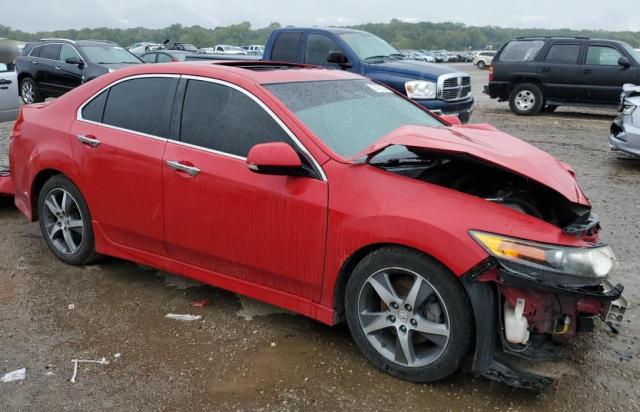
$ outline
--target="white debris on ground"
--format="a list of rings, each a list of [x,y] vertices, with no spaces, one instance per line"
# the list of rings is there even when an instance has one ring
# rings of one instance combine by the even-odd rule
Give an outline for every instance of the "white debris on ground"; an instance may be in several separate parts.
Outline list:
[[[12,382],[15,381],[24,380],[26,377],[26,368],[22,368],[5,374],[0,380],[4,383]]]
[[[181,314],[176,314],[170,313],[165,316],[165,318],[166,318],[174,320],[183,321],[192,321],[201,320],[203,316],[199,315]]]
[[[76,381],[78,370],[78,364],[81,363],[92,363],[104,365],[108,365],[109,361],[105,358],[103,357],[102,359],[98,360],[94,360],[74,359],[72,360],[73,366],[73,372],[72,376],[70,380],[71,383],[76,383]]]

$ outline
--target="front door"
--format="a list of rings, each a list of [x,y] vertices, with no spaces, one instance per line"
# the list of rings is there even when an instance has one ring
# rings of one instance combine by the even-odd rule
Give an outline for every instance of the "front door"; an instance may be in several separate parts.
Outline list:
[[[0,63],[0,122],[11,121],[15,120],[18,114],[19,105],[18,96],[18,85],[16,72],[14,66]]]
[[[165,151],[163,168],[166,241],[170,257],[192,265],[317,301],[320,297],[324,260],[328,197],[327,182],[320,177],[302,177],[262,175],[249,171],[244,159],[252,145],[273,141],[284,141],[299,150],[299,146],[254,97],[225,83],[191,79],[186,84],[180,120],[179,141],[169,142]]]
[[[582,67],[582,71],[581,75],[583,83],[589,88],[588,96],[588,100],[595,103],[615,105],[619,103],[622,90],[622,86],[626,83],[636,83],[638,74],[636,66],[624,67],[618,64],[619,57],[625,56],[622,50],[615,46],[610,44],[606,44],[590,43],[586,55],[585,63]]]
[[[76,167],[83,171],[78,175],[81,180],[77,183],[86,199],[92,218],[111,241],[117,244],[161,255],[166,255],[164,240],[162,200],[162,158],[168,136],[172,104],[178,79],[169,77],[143,77],[120,82],[100,94],[82,108],[81,119],[74,122],[70,130],[73,155]]]
[[[53,73],[55,83],[59,85],[62,93],[65,93],[82,84],[82,80],[83,76],[82,71],[76,64],[65,63],[67,58],[74,57],[79,60],[82,60],[81,56],[76,52],[75,48],[68,44],[64,44],[61,46],[59,62],[55,67],[55,71]]]

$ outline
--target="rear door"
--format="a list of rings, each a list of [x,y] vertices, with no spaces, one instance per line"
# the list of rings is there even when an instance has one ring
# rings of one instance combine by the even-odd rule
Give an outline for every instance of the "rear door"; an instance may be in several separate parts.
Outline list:
[[[19,105],[17,77],[14,65],[9,65],[0,63],[0,122],[11,121],[15,120],[18,114]]]
[[[228,83],[191,79],[186,83],[179,124],[179,141],[168,141],[163,166],[166,243],[170,257],[201,268],[290,293],[316,301],[320,299],[327,223],[328,187],[322,176],[300,177],[255,174],[247,168],[245,158],[252,145],[274,141],[286,142],[298,151],[305,163],[310,160],[292,136],[265,106],[250,94]]]
[[[301,50],[302,32],[295,31],[284,31],[277,34],[271,49],[271,55],[268,60],[279,62],[283,62],[298,63]]]
[[[37,60],[37,65],[36,80],[39,86],[42,90],[46,91],[47,95],[55,97],[61,95],[64,90],[57,81],[56,71],[60,70],[59,63],[59,53],[60,55],[61,44],[57,43],[58,44],[46,44],[42,49]]]
[[[589,43],[582,71],[580,74],[582,81],[586,88],[587,100],[594,103],[615,105],[619,103],[621,93],[623,84],[628,83],[635,83],[637,80],[637,69],[633,66],[626,68],[618,64],[619,58],[623,56],[628,57],[624,51],[614,43],[601,43],[593,41]]]
[[[162,198],[162,158],[169,132],[172,105],[178,81],[178,76],[151,75],[134,77],[120,82],[98,95],[81,109],[80,119],[74,122],[71,129],[71,141],[74,159],[77,169],[81,171],[78,184],[87,201],[93,220],[110,241],[120,245],[165,256]]]
[[[582,47],[582,42],[578,41],[563,41],[553,43],[547,49],[541,63],[538,67],[540,78],[545,88],[546,98],[555,99],[566,101],[579,100],[583,98],[579,74],[580,70],[579,59],[581,55]]]

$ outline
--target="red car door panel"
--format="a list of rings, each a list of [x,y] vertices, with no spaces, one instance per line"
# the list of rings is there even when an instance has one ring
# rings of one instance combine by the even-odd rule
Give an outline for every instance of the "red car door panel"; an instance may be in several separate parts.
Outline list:
[[[184,262],[298,295],[316,301],[320,298],[326,235],[328,192],[326,182],[311,178],[265,175],[256,174],[247,169],[244,160],[176,143],[169,141],[165,152],[163,169],[164,187],[165,229],[169,256]],[[200,170],[195,176],[167,165],[171,160]]]
[[[79,176],[83,179],[78,184],[88,204],[93,220],[98,222],[111,241],[124,245],[159,254],[165,254],[163,230],[161,163],[166,141],[162,139],[152,138],[99,125],[76,121],[71,128],[71,138],[74,160],[78,168],[83,171]],[[78,135],[99,141],[97,147],[92,147],[89,143],[80,141]]]

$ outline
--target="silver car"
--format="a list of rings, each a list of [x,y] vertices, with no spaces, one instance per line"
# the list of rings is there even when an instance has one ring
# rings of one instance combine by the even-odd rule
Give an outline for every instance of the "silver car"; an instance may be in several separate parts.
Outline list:
[[[640,109],[637,108],[640,106],[640,86],[636,86],[631,84],[624,84],[621,98],[620,113],[611,126],[609,137],[609,143],[612,150],[616,151],[620,151],[635,157],[640,157]]]

